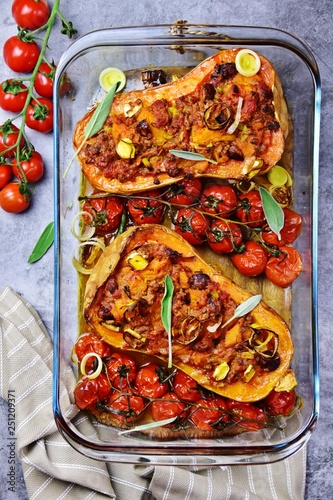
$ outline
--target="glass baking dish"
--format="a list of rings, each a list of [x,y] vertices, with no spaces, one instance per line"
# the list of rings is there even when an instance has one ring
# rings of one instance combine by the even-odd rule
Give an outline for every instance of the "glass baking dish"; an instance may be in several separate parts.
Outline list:
[[[298,39],[286,32],[270,28],[179,24],[172,25],[148,26],[104,29],[92,32],[77,40],[63,55],[59,63],[55,81],[54,98],[56,112],[54,129],[55,189],[55,290],[54,313],[54,375],[53,404],[55,418],[58,428],[71,445],[85,455],[105,461],[131,463],[177,464],[185,465],[242,464],[274,462],[295,453],[309,438],[318,418],[319,396],[317,318],[317,189],[320,109],[320,82],[316,61],[308,48]],[[142,69],[175,68],[185,72],[215,52],[236,47],[246,47],[260,52],[272,62],[281,80],[293,125],[293,141],[292,164],[294,180],[294,209],[303,217],[303,230],[294,245],[302,255],[304,270],[291,288],[285,291],[286,304],[291,297],[291,328],[295,351],[292,367],[298,379],[298,392],[302,398],[302,406],[288,421],[284,431],[247,433],[221,439],[174,440],[159,442],[132,434],[119,435],[116,429],[93,422],[94,434],[83,432],[79,423],[86,417],[70,419],[61,394],[74,389],[75,377],[69,383],[67,375],[69,367],[77,374],[77,368],[71,361],[71,351],[79,332],[80,319],[78,275],[71,262],[77,243],[71,232],[72,217],[79,211],[78,198],[82,184],[80,169],[75,160],[64,179],[64,172],[73,156],[72,137],[75,124],[87,111],[91,105],[103,97],[98,80],[100,72],[109,65],[121,68],[127,75],[127,89],[143,87],[140,78]],[[70,79],[74,95],[63,94],[60,90],[64,74]]]

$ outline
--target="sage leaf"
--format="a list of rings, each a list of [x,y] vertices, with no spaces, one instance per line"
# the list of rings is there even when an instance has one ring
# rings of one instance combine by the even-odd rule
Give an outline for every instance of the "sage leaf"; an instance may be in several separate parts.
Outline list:
[[[259,187],[259,192],[261,197],[264,214],[267,221],[268,225],[273,232],[280,238],[280,232],[284,225],[284,213],[281,207],[278,203],[268,191],[264,187]]]
[[[169,347],[168,356],[168,368],[172,368],[172,340],[171,335],[172,313],[172,301],[173,297],[174,287],[172,279],[169,275],[166,275],[165,280],[165,284],[164,295],[161,302],[161,315],[162,323],[168,335],[168,349]]]
[[[204,155],[197,153],[187,151],[170,149],[169,152],[174,155],[183,159],[191,160],[196,161],[206,161],[217,165],[217,161],[207,158]]]
[[[177,417],[173,417],[168,419],[152,422],[146,424],[135,426],[134,428],[121,431],[118,432],[119,436],[120,435],[132,432],[139,431],[147,430],[166,425],[173,422]]]
[[[53,243],[54,241],[54,222],[50,222],[46,227],[39,238],[33,250],[28,259],[28,263],[33,263],[37,261],[44,256],[44,255]]]
[[[231,318],[224,323],[221,328],[223,328],[233,321],[234,319],[239,318],[244,316],[253,310],[260,302],[262,298],[262,295],[258,294],[258,295],[251,296],[251,297],[243,302],[235,309],[234,314]]]

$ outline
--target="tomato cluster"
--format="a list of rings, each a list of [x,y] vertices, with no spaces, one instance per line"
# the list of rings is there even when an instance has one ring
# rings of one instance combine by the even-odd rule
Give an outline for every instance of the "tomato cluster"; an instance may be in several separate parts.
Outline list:
[[[78,408],[92,410],[95,414],[107,412],[110,417],[109,421],[121,427],[132,427],[140,418],[140,423],[144,417],[158,421],[174,418],[175,420],[170,425],[175,431],[195,427],[203,431],[222,430],[237,425],[246,430],[255,431],[267,426],[273,417],[290,414],[294,409],[297,397],[295,390],[278,392],[274,390],[263,400],[257,403],[243,403],[219,396],[203,388],[187,374],[177,369],[169,370],[152,360],[142,365],[129,355],[112,351],[109,345],[92,333],[84,333],[72,349],[79,363],[92,352],[102,359],[103,369],[94,377],[96,367],[93,361],[85,367],[85,374],[78,382],[74,390],[75,400]],[[95,360],[93,355],[89,360]]]

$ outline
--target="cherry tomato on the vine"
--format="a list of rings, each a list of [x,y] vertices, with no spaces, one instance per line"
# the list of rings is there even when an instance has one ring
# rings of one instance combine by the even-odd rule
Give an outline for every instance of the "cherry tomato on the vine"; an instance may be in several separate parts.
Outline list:
[[[232,186],[215,184],[204,189],[201,198],[201,206],[203,211],[213,214],[217,214],[222,216],[226,216],[231,214],[235,210],[237,203],[237,196],[235,191]]]
[[[41,96],[49,98],[52,98],[53,94],[53,84],[56,68],[53,64],[49,64],[44,62],[40,64],[40,65],[34,81],[34,88],[37,93]]]
[[[283,288],[285,288],[292,284],[294,280],[298,277],[302,270],[302,260],[300,254],[295,248],[286,246],[279,247],[279,253],[277,256],[273,255],[270,256],[265,267],[265,274],[268,279],[275,284]]]
[[[294,409],[297,397],[295,390],[285,391],[278,391],[272,390],[269,394],[265,399],[265,409],[268,414],[273,416],[282,415],[288,415]]]
[[[234,400],[228,400],[228,409],[233,413],[232,419],[244,428],[250,431],[256,431],[265,427],[266,421],[266,417],[264,411],[260,408],[250,403],[243,402],[239,402]]]
[[[12,177],[13,173],[11,165],[4,164],[0,164],[0,190],[7,184],[8,184]]]
[[[0,107],[4,110],[12,112],[17,113],[21,112],[26,102],[28,94],[28,89],[22,82],[16,81],[12,79],[9,79],[1,83],[0,88]]]
[[[252,190],[245,194],[241,193],[238,197],[238,201],[236,213],[236,217],[242,222],[247,224],[250,227],[260,227],[266,222],[264,213],[260,194],[258,190]]]
[[[91,198],[85,201],[82,208],[83,212],[89,213],[93,218],[83,214],[83,220],[87,225],[95,227],[97,233],[104,233],[114,231],[119,227],[124,207],[121,199],[115,196],[107,196],[109,197]]]
[[[213,430],[217,427],[220,422],[226,422],[229,420],[229,416],[227,412],[227,404],[224,398],[217,396],[215,398],[207,399],[201,399],[196,402],[196,408],[192,411],[191,415],[191,419],[198,428],[202,430]]]
[[[16,72],[23,73],[27,73],[33,70],[37,63],[40,53],[40,49],[35,41],[27,41],[21,40],[18,36],[14,35],[8,39],[5,43],[3,47],[3,55],[5,63],[9,66],[9,68]]]
[[[28,182],[34,183],[40,180],[44,173],[44,166],[43,159],[40,153],[36,151],[26,151],[22,156],[20,160],[20,166],[23,171]],[[18,162],[15,157],[12,162],[13,170],[14,175],[20,180],[24,180],[24,176],[21,171],[19,167]]]
[[[266,267],[268,257],[266,251],[260,244],[250,240],[245,243],[245,252],[231,255],[231,259],[233,263],[240,272],[241,274],[252,277],[260,275],[264,271]]]
[[[95,408],[96,404],[102,402],[107,399],[111,396],[111,388],[110,383],[107,377],[103,372],[97,378],[92,379],[85,376],[79,381],[74,390],[74,395],[75,401],[77,405],[80,409],[89,409],[93,410]]]
[[[173,388],[175,392],[179,398],[185,401],[192,402],[198,401],[202,397],[200,392],[198,388],[197,382],[188,375],[180,370],[177,371],[173,379]]]
[[[51,100],[47,98],[42,97],[31,102],[28,107],[26,117],[26,124],[29,128],[45,133],[52,131],[53,127],[53,104]]]
[[[25,194],[21,192],[21,187],[19,183],[13,182],[6,184],[0,192],[0,207],[7,212],[12,213],[19,213],[25,210],[29,207],[30,203],[30,197],[28,193]]]
[[[15,152],[15,147],[18,141],[19,130],[14,124],[7,120],[0,128],[0,152],[4,158],[9,158],[14,157]],[[22,150],[24,143],[24,139],[22,135],[20,142],[20,147]]]
[[[301,216],[289,208],[283,208],[284,216],[284,225],[280,232],[280,238],[272,231],[268,227],[264,227],[262,233],[262,239],[267,243],[271,245],[280,247],[285,245],[292,244],[297,238],[301,232],[302,228],[302,220]]]
[[[84,356],[89,353],[94,353],[98,355],[102,358],[106,357],[111,356],[112,352],[108,344],[101,340],[96,334],[92,333],[85,333],[80,336],[74,346],[73,351],[76,355],[80,363]]]
[[[111,396],[110,401],[107,405],[115,419],[122,423],[128,423],[132,422],[141,414],[145,407],[145,402],[143,398],[139,396],[128,394],[122,394],[117,391]],[[111,411],[114,410],[114,412]]]
[[[168,389],[168,385],[163,368],[152,362],[139,368],[136,378],[135,383],[136,388],[140,395],[152,398],[160,398],[166,393]]]
[[[185,418],[187,413],[185,403],[180,402],[177,396],[174,392],[168,392],[163,396],[161,400],[153,401],[151,406],[152,416],[155,421],[158,421],[176,417]]]
[[[209,228],[209,221],[207,217],[196,211],[189,208],[181,208],[177,213],[175,217],[173,222],[175,227],[175,231],[183,237],[188,242],[193,245],[199,245],[206,241]]]
[[[135,380],[137,373],[137,366],[135,361],[132,357],[122,354],[114,352],[106,362],[106,367],[109,378],[112,385],[114,387],[121,390],[125,388]]]
[[[24,29],[33,30],[37,29],[43,26],[48,20],[50,16],[50,9],[46,1],[47,0],[14,0],[12,6],[12,15],[18,26]]]
[[[242,232],[238,224],[218,219],[217,220],[213,220],[208,233],[208,238],[207,240],[209,245],[212,249],[214,251],[221,254],[230,253],[234,251],[237,251],[242,243]]]
[[[138,225],[145,224],[154,223],[158,224],[162,222],[163,217],[165,208],[164,204],[159,201],[159,198],[161,198],[161,193],[157,190],[153,190],[148,192],[144,192],[134,196],[128,202],[128,210],[131,217],[134,222]]]
[[[184,179],[176,183],[171,185],[165,195],[167,200],[172,204],[183,205],[192,205],[198,203],[201,195],[202,189],[202,183],[200,179],[196,178],[190,179]]]

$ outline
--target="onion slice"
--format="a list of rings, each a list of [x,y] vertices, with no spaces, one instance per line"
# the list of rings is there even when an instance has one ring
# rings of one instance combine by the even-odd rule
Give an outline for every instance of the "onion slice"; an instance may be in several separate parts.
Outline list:
[[[235,118],[234,122],[233,122],[227,130],[227,133],[230,134],[234,133],[234,132],[237,128],[240,122],[242,105],[243,105],[243,98],[241,97],[239,97]]]
[[[99,238],[93,238],[89,240],[81,242],[78,246],[78,248],[83,247],[87,245],[94,245],[98,247],[103,251],[106,249],[104,242]],[[72,257],[72,263],[76,270],[81,273],[84,274],[90,274],[92,270],[93,267],[89,268],[83,266],[75,256],[74,254]]]
[[[86,241],[90,239],[94,235],[95,231],[95,227],[92,226],[90,227],[86,225],[86,228],[85,233],[81,234],[77,233],[75,229],[75,224],[78,218],[82,216],[83,215],[88,216],[91,220],[92,223],[93,221],[93,215],[86,211],[79,211],[74,217],[71,224],[71,231],[74,237],[80,241]]]
[[[98,377],[99,376],[101,372],[103,367],[103,363],[101,358],[98,354],[91,352],[92,353],[87,353],[83,358],[80,364],[80,369],[82,374],[90,379],[94,379]],[[94,357],[97,359],[98,363],[96,370],[92,373],[87,374],[85,370],[87,361],[92,357]]]

